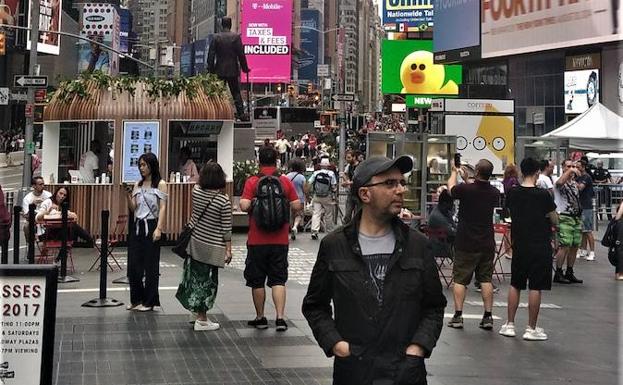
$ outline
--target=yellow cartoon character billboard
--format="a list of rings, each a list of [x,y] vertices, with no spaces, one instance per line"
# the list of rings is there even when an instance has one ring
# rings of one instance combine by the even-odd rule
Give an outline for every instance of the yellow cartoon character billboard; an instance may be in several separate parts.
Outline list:
[[[426,40],[384,40],[382,44],[382,92],[388,94],[438,95],[446,95],[451,96],[458,95],[459,91],[458,86],[462,80],[462,69],[460,65],[447,65],[433,64],[432,41]]]

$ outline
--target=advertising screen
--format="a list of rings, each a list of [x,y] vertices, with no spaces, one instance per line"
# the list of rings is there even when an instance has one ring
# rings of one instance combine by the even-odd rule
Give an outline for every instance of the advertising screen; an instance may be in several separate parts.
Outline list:
[[[39,0],[40,6],[40,15],[39,26],[40,30],[53,31],[60,31],[61,24],[62,0]],[[46,32],[40,32],[37,44],[37,52],[42,53],[46,53],[55,55],[59,55],[60,51],[60,35]],[[30,49],[30,32],[27,32],[27,49]],[[31,15],[31,7],[29,7],[28,18],[28,23],[30,27]]]
[[[459,95],[458,87],[462,80],[462,66],[433,64],[432,41],[428,40],[383,40],[382,45],[382,92],[386,94],[442,95]]]
[[[159,151],[159,121],[148,121],[144,122],[134,121],[125,121],[123,135],[123,153],[122,176],[122,182],[135,182],[141,179],[140,172],[138,166],[140,156],[145,153],[150,152],[158,157]]]
[[[181,49],[180,62],[180,72],[182,76],[193,76],[194,65],[193,44],[184,44]]]
[[[193,52],[192,56],[194,65],[193,66],[193,73],[196,74],[204,73],[208,70],[207,65],[207,59],[209,47],[211,40],[211,34],[208,39],[197,40],[193,43]]]
[[[471,60],[480,58],[480,1],[476,0],[466,0],[462,1],[450,0],[436,0],[434,7],[435,17],[434,50],[436,62],[453,62]]]
[[[385,31],[406,32],[412,32],[432,30],[433,26],[433,0],[382,0],[382,17]]]
[[[314,82],[317,80],[317,73],[319,54],[319,30],[320,11],[313,9],[301,9],[301,28],[300,32],[301,46],[302,53],[299,57],[298,78],[302,80]]]
[[[494,166],[494,174],[503,174],[505,165],[514,162],[514,116],[469,115],[445,115],[445,135],[455,135],[457,139],[456,149],[462,156],[462,161],[475,166],[480,159],[488,159]]]
[[[566,71],[564,75],[564,92],[565,114],[580,114],[584,112],[594,104],[599,101],[599,70],[595,69],[591,70],[570,71]]]
[[[251,70],[248,81],[257,83],[280,82],[289,82],[291,71],[292,6],[292,0],[244,0],[242,4],[241,25],[242,40],[248,64]]]
[[[20,4],[20,0],[4,0],[4,7],[0,7],[0,23],[6,24],[14,26],[18,25],[18,16]],[[11,28],[5,28],[4,32],[6,37],[6,46],[11,47],[15,45],[15,30]]]
[[[619,27],[623,14],[623,7],[619,6],[619,1],[603,0],[579,1],[556,1],[482,0],[482,57],[492,57],[517,54],[621,40]]]
[[[120,42],[120,19],[115,7],[109,4],[95,4],[91,3],[84,5],[81,35],[87,37],[92,40],[99,42],[118,50]],[[117,75],[119,66],[118,63],[119,58],[117,54],[102,48],[95,44],[80,40],[78,44],[79,50],[79,60],[78,67],[79,71],[91,71],[98,70],[110,75]]]

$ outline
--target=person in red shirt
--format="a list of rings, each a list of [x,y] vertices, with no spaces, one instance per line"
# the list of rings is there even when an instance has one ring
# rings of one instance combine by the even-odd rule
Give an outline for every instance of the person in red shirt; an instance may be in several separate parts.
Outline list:
[[[316,137],[313,133],[309,135],[309,145],[310,155],[312,158],[316,156],[317,144],[317,139]]]
[[[266,293],[265,284],[272,289],[272,295],[276,313],[276,331],[287,331],[287,324],[284,319],[286,293],[285,286],[288,276],[288,268],[289,222],[284,223],[280,230],[273,232],[267,232],[258,227],[252,214],[252,209],[260,176],[256,175],[247,179],[243,191],[240,202],[240,210],[249,213],[249,228],[247,246],[248,250],[244,274],[246,285],[252,289],[252,295],[257,317],[247,324],[260,329],[266,329],[268,324],[264,311]],[[260,175],[273,175],[277,171],[276,164],[278,153],[273,147],[261,147],[259,153]],[[285,175],[278,175],[285,195],[294,213],[299,212],[303,208],[293,185]]]

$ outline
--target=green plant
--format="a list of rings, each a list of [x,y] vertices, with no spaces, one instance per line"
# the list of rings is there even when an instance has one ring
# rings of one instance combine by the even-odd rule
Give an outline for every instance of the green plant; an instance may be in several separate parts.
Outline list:
[[[241,195],[244,185],[246,181],[250,176],[255,175],[259,172],[259,167],[258,163],[254,160],[248,160],[244,161],[238,161],[233,163],[233,173],[234,191],[234,195],[237,196]]]

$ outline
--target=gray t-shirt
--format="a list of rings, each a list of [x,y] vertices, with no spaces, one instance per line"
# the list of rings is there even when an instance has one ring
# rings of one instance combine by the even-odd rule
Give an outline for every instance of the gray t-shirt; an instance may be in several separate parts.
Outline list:
[[[377,237],[372,237],[359,233],[358,239],[362,252],[362,256],[368,268],[369,280],[367,280],[368,288],[375,296],[380,306],[383,306],[383,294],[384,282],[390,258],[394,250],[396,241],[394,232],[390,230],[387,234]]]

